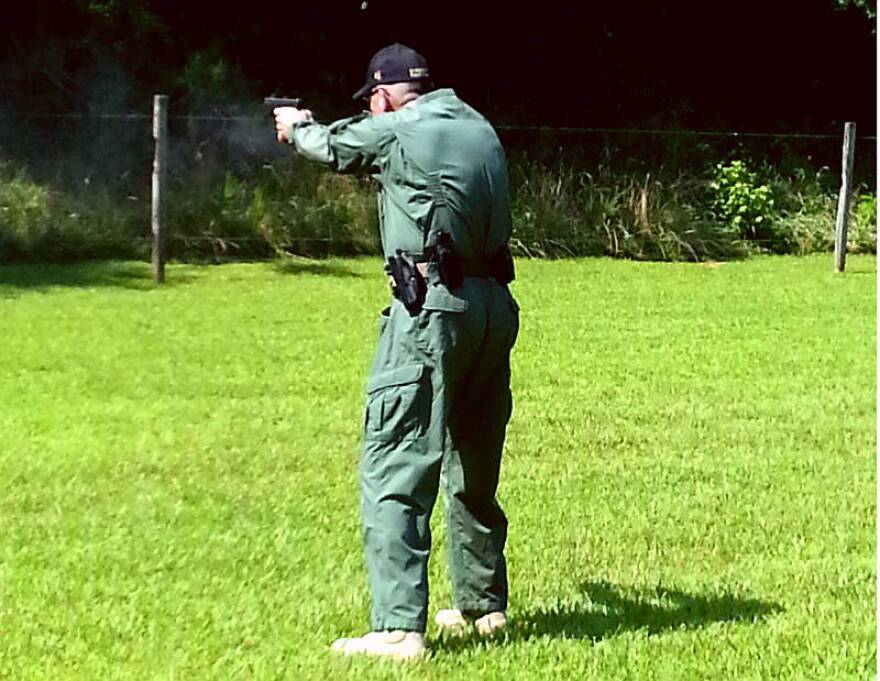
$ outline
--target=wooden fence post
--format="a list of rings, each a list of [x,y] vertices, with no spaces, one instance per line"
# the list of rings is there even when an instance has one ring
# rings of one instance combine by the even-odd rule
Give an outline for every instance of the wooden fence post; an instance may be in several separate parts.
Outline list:
[[[153,120],[154,158],[152,180],[152,207],[151,218],[153,238],[152,261],[154,282],[159,285],[165,281],[165,242],[166,238],[164,226],[165,190],[167,146],[167,121],[168,95],[154,95]]]
[[[844,130],[844,135],[842,159],[842,180],[838,203],[835,236],[835,271],[841,273],[845,270],[846,259],[848,224],[852,189],[852,177],[854,158],[854,151],[856,132],[856,124],[852,122],[846,122]]]

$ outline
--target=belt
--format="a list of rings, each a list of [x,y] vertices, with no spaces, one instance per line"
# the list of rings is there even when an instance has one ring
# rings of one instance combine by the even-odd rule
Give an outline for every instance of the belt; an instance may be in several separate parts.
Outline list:
[[[459,263],[463,276],[468,277],[493,278],[494,275],[488,262],[480,260],[459,259]]]
[[[494,276],[488,263],[484,261],[460,259],[459,262],[463,277],[489,278],[493,278]],[[428,274],[429,262],[416,262],[416,268],[424,279],[428,280]],[[393,289],[394,283],[393,278],[389,276],[389,284]]]
[[[478,277],[489,278],[493,277],[489,264],[484,261],[459,259],[459,263],[463,276],[468,277]],[[426,279],[428,278],[428,272],[429,262],[417,262],[416,267],[422,276]]]

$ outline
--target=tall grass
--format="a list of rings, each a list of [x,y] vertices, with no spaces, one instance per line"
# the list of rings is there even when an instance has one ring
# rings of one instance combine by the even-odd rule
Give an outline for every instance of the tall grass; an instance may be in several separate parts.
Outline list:
[[[22,169],[13,170],[7,165],[0,165],[0,262],[23,260],[64,261],[112,257],[137,258],[145,256],[147,249],[148,216],[144,202],[130,196],[120,196],[105,184],[83,184],[76,192],[59,190],[45,183],[36,182]]]
[[[602,255],[642,260],[694,261],[740,258],[756,251],[801,254],[831,250],[837,191],[828,169],[814,172],[796,168],[786,173],[766,163],[749,176],[761,183],[755,190],[773,195],[759,228],[743,229],[718,212],[711,166],[695,169],[620,170],[601,163],[591,170],[563,161],[536,160],[526,154],[512,154],[510,164],[514,249],[520,256],[553,257]],[[294,156],[260,164],[207,164],[178,167],[170,179],[167,214],[170,257],[184,261],[255,259],[285,255],[323,256],[378,253],[375,189],[370,178],[337,176]],[[0,165],[0,261],[58,261],[108,257],[143,258],[149,245],[148,183],[132,194],[131,183],[37,181],[21,168]],[[854,252],[873,252],[876,248],[876,196],[863,184],[853,202],[849,247]]]
[[[378,252],[376,233],[376,199],[367,179],[335,175],[297,158],[290,161],[265,164],[248,175],[226,173],[221,177],[207,178],[203,191],[195,192],[188,189],[186,176],[177,178],[172,188],[169,214],[172,236],[172,254],[182,259],[230,256],[303,255],[312,256],[368,254]]]
[[[560,256],[605,255],[647,260],[702,260],[708,258],[726,258],[744,255],[746,251],[723,226],[709,219],[701,207],[703,183],[699,178],[680,176],[664,180],[647,173],[644,177],[600,171],[595,175],[563,166],[552,168],[519,160],[511,165],[515,249],[527,256]]]

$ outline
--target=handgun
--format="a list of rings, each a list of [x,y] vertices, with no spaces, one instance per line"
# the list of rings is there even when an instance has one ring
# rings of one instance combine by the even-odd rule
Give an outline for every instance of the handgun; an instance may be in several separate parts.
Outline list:
[[[264,106],[268,115],[272,118],[274,118],[274,109],[281,107],[285,107],[302,108],[302,98],[265,97],[264,100]]]
[[[264,106],[271,117],[275,108],[284,107],[302,108],[302,98],[297,98],[266,97],[264,100]]]
[[[389,272],[394,282],[393,293],[400,300],[412,316],[420,311],[425,299],[427,288],[426,282],[419,271],[414,260],[407,252],[397,249],[396,255],[388,258]]]

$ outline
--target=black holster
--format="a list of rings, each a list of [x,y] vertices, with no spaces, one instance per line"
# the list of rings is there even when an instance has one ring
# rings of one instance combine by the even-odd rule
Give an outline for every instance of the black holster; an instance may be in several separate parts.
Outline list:
[[[451,234],[441,230],[437,235],[437,239],[431,254],[431,260],[436,263],[439,279],[448,289],[456,289],[463,283],[464,275],[460,260],[455,252]]]
[[[419,271],[413,258],[407,253],[397,248],[396,255],[388,258],[389,272],[394,282],[393,293],[411,314],[416,314],[421,310],[427,290],[427,284]]]
[[[491,276],[497,280],[500,284],[505,285],[511,283],[515,278],[515,273],[513,257],[507,245],[505,244],[489,257],[489,269]]]

